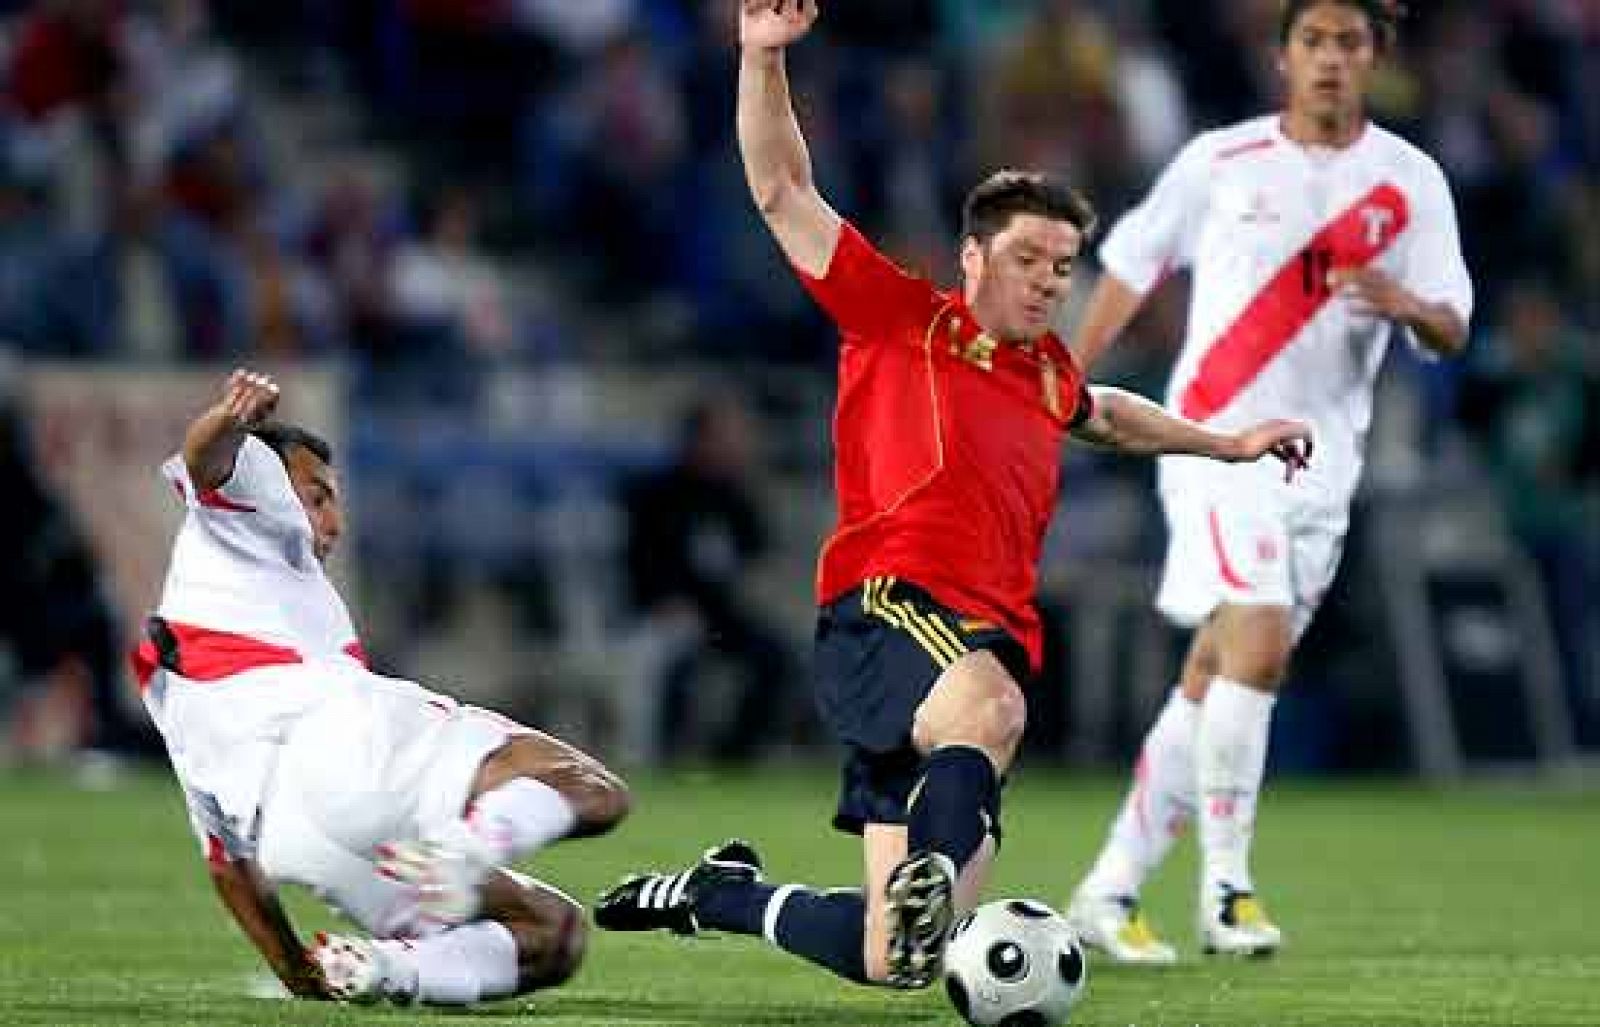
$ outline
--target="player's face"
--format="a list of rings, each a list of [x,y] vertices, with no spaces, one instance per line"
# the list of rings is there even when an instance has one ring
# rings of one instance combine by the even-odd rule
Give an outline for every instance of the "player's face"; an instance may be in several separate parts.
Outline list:
[[[304,446],[295,446],[290,450],[286,463],[292,485],[305,510],[312,529],[314,553],[319,561],[326,561],[343,530],[343,514],[336,480],[330,467]]]
[[[970,238],[962,245],[962,262],[968,302],[982,326],[1005,341],[1033,341],[1051,330],[1068,289],[1082,237],[1077,228],[1068,222],[1033,214],[1016,214],[1006,227],[983,245]]]
[[[1286,79],[1290,111],[1306,114],[1320,122],[1346,123],[1360,116],[1367,86],[1377,60],[1377,43],[1369,16],[1354,5],[1328,1],[1308,8],[1292,25],[1282,55],[1282,69]]]

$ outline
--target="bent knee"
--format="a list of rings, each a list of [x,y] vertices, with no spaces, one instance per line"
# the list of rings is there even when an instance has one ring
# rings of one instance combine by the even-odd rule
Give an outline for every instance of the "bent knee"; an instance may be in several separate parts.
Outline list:
[[[925,754],[941,746],[960,744],[977,746],[994,754],[1011,752],[1022,737],[1026,723],[1026,702],[1018,688],[995,692],[966,707],[959,718],[919,709],[913,724],[913,744]]]
[[[581,780],[570,799],[574,804],[582,830],[589,835],[607,832],[627,816],[632,806],[631,792],[621,778],[596,762],[579,774]]]
[[[521,990],[526,991],[559,986],[572,978],[582,965],[587,949],[589,931],[582,908],[571,902],[563,911],[559,921],[545,931],[536,931],[533,937],[519,937],[519,971]]]

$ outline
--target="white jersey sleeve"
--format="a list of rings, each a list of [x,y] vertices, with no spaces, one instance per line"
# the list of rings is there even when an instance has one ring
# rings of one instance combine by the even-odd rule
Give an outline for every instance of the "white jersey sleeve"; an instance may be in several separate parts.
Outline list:
[[[254,840],[236,825],[223,811],[217,799],[213,795],[184,785],[183,792],[191,827],[204,855],[209,859],[219,857],[232,861],[253,858],[255,854]]]
[[[1209,133],[1190,142],[1164,171],[1141,203],[1120,219],[1102,244],[1098,255],[1105,269],[1138,294],[1148,292],[1168,271],[1189,265],[1193,261],[1207,198],[1211,146]]]
[[[1433,159],[1422,156],[1423,166],[1415,192],[1417,210],[1404,259],[1401,284],[1424,302],[1448,304],[1465,323],[1470,321],[1474,303],[1473,285],[1462,254],[1455,208],[1446,179]]]
[[[309,532],[303,507],[293,490],[285,464],[269,446],[253,436],[246,436],[238,451],[232,472],[223,486],[202,492],[195,487],[181,452],[168,459],[162,468],[163,475],[176,490],[196,522],[227,548],[255,560],[298,564],[304,561],[303,545],[296,538]]]

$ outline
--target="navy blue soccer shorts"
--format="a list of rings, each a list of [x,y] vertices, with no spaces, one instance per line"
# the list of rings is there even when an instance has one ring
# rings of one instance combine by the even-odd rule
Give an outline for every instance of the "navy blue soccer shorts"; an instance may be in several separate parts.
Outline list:
[[[936,602],[924,589],[902,579],[873,577],[819,610],[815,636],[814,665],[816,700],[822,720],[847,749],[834,827],[858,835],[866,824],[905,824],[906,803],[921,773],[922,757],[912,745],[913,716],[944,670],[967,653],[984,650],[995,656],[1020,685],[1031,677],[1025,649],[1017,639],[993,623],[969,618]]]

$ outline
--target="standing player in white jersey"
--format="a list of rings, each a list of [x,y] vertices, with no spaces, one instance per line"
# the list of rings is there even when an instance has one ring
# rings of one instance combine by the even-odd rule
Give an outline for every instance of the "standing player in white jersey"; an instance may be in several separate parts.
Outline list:
[[[1198,819],[1202,864],[1198,917],[1201,946],[1208,952],[1266,954],[1283,940],[1255,894],[1248,854],[1266,755],[1270,714],[1291,654],[1336,571],[1371,414],[1373,386],[1393,325],[1426,354],[1453,356],[1465,347],[1472,299],[1447,182],[1430,157],[1366,119],[1363,94],[1378,60],[1395,39],[1397,11],[1381,0],[1289,0],[1282,8],[1279,65],[1288,93],[1286,110],[1196,137],[1172,162],[1140,205],[1122,220],[1100,248],[1105,273],[1091,299],[1075,348],[1086,368],[1127,324],[1151,288],[1172,268],[1192,266],[1193,280],[1186,339],[1169,386],[1168,405],[1176,413],[1224,432],[1265,417],[1295,416],[1312,422],[1318,460],[1291,485],[1265,465],[1225,466],[1184,457],[1162,457],[1158,480],[1171,538],[1158,605],[1169,618],[1197,629],[1175,690],[1145,740],[1134,783],[1098,860],[1076,892],[1069,914],[1088,941],[1122,962],[1167,963],[1176,957],[1138,911],[1139,888],[1190,820]]]
[[[558,838],[605,832],[626,813],[628,796],[622,783],[595,760],[551,737],[413,684],[369,672],[343,602],[322,568],[343,527],[339,490],[326,443],[300,428],[266,420],[277,405],[279,387],[264,375],[238,370],[228,379],[222,399],[190,425],[183,449],[162,470],[186,507],[159,606],[133,659],[146,704],[162,734],[219,896],[284,985],[298,997],[462,1005],[558,984],[576,971],[587,936],[581,907],[558,891],[504,867]],[[311,949],[302,945],[276,897],[278,884],[307,885],[372,937],[320,937]]]

